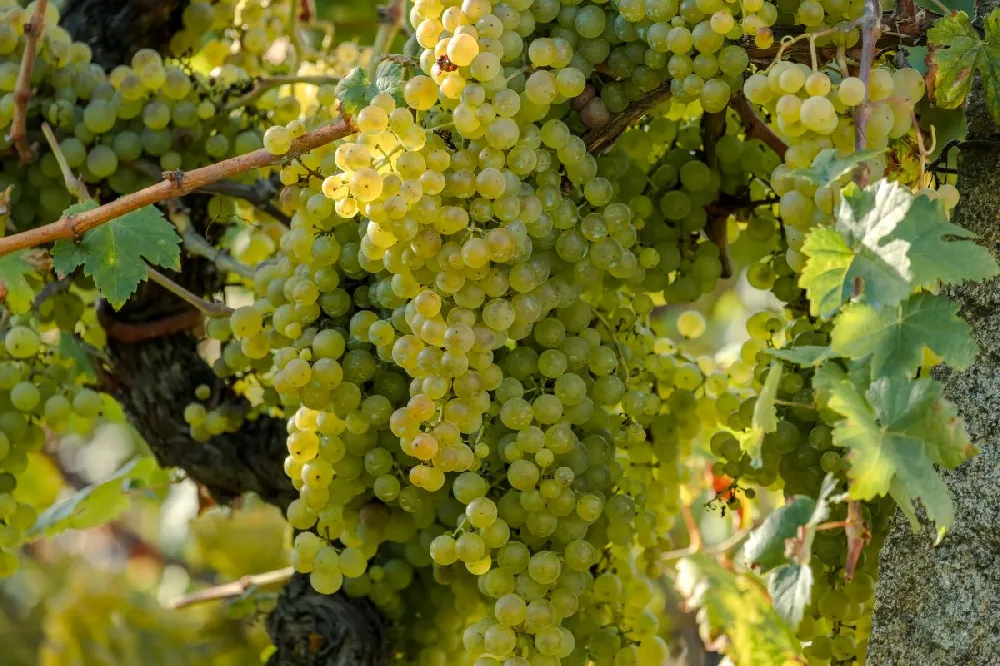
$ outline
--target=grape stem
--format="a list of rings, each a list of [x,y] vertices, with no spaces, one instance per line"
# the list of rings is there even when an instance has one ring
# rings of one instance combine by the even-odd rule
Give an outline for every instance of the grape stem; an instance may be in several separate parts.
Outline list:
[[[585,143],[589,153],[594,154],[601,153],[612,145],[619,135],[649,111],[666,101],[670,96],[670,87],[669,82],[656,87],[646,95],[630,104],[624,111],[613,116],[604,126],[593,129],[584,136]]]
[[[387,53],[406,19],[406,0],[391,0],[388,5],[379,8],[380,16],[380,24],[374,40],[370,57],[366,70],[370,80],[374,80],[377,69],[383,55]]]
[[[270,90],[284,85],[305,84],[320,86],[338,83],[340,78],[326,75],[281,75],[261,78],[256,81],[252,89],[244,95],[223,106],[220,112],[227,114],[237,109],[249,106],[258,100]]]
[[[13,115],[9,140],[16,148],[22,165],[30,163],[34,157],[34,152],[29,145],[26,130],[27,108],[33,93],[30,80],[37,52],[37,43],[44,30],[48,0],[37,0],[32,18],[25,28],[25,48],[22,58],[14,92],[14,102]]]
[[[233,273],[248,279],[253,279],[255,268],[238,261],[226,252],[215,247],[199,234],[190,221],[190,216],[179,200],[175,199],[167,201],[168,217],[177,229],[189,254],[202,257],[210,261],[221,270]]]
[[[731,107],[736,111],[747,128],[747,138],[757,138],[773,149],[783,161],[789,147],[757,114],[753,106],[740,90],[733,97],[730,103]]]
[[[288,153],[284,155],[276,155],[261,149],[185,173],[180,171],[166,173],[163,181],[88,211],[64,216],[55,222],[0,239],[0,256],[22,249],[61,239],[77,240],[83,233],[148,205],[183,196],[217,182],[256,169],[285,163],[304,153],[354,133],[354,125],[348,117],[303,135],[294,140]]]
[[[748,527],[737,530],[726,540],[710,547],[702,548],[701,541],[686,548],[661,553],[660,562],[667,563],[679,559],[700,553],[706,555],[717,555],[726,553],[740,543],[750,532],[752,528]]]
[[[204,589],[182,597],[172,602],[172,608],[176,610],[211,601],[222,600],[240,596],[252,588],[267,587],[286,583],[295,573],[294,568],[290,566],[281,569],[250,576],[245,576],[235,581]]]
[[[172,280],[147,264],[146,268],[148,277],[154,282],[193,306],[201,313],[211,318],[227,318],[235,311],[222,303],[205,300]]]
[[[871,72],[877,42],[881,32],[881,7],[880,0],[865,0],[865,13],[862,19],[862,51],[859,70],[859,77],[865,85],[865,97],[863,102],[856,111],[855,118],[856,129],[855,138],[856,150],[860,151],[865,149],[867,144],[867,127],[870,114],[870,95],[869,88]],[[861,186],[866,185],[868,178],[868,169],[856,169],[855,178]]]
[[[45,138],[57,161],[61,171],[67,191],[82,202],[91,200],[90,194],[82,181],[74,175],[70,167],[58,141],[48,123],[42,122],[42,130]]]

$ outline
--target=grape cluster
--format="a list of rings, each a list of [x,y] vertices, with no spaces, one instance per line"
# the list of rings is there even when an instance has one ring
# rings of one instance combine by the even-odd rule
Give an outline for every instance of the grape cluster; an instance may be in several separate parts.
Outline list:
[[[18,567],[16,549],[26,540],[29,529],[34,526],[37,514],[33,506],[18,500],[15,493],[20,477],[28,468],[30,454],[40,451],[46,444],[46,430],[57,434],[71,429],[85,432],[89,424],[99,417],[105,405],[102,395],[75,382],[65,361],[54,348],[43,342],[31,317],[18,315],[11,318],[3,338],[3,347],[0,351],[0,578],[10,576]]]

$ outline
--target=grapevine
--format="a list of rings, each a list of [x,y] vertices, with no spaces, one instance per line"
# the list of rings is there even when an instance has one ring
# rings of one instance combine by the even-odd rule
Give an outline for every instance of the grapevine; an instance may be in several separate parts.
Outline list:
[[[940,470],[956,468],[978,452],[931,368],[969,368],[978,349],[947,288],[997,276],[994,256],[950,216],[961,198],[930,113],[960,107],[974,72],[992,75],[992,26],[982,37],[964,12],[884,11],[878,0],[613,0],[390,0],[364,41],[336,40],[338,28],[300,0],[192,0],[177,11],[175,33],[111,66],[98,65],[91,44],[64,28],[55,3],[0,0],[0,123],[7,152],[0,178],[0,292],[0,576],[14,580],[37,540],[119,519],[137,493],[152,497],[184,476],[201,487],[202,502],[240,505],[248,492],[281,510],[290,532],[254,548],[286,565],[263,572],[224,567],[235,579],[188,592],[173,604],[175,616],[229,598],[231,620],[271,603],[269,663],[306,663],[283,606],[305,597],[386,631],[371,663],[495,666],[655,666],[676,652],[669,612],[675,593],[694,611],[704,643],[740,665],[864,665],[878,575],[877,556],[896,509],[945,540],[955,512]],[[58,501],[26,501],[37,465],[127,418],[151,452]],[[712,350],[712,308],[740,288],[766,299],[728,351]],[[64,608],[86,597],[152,619],[158,612],[77,581],[49,629],[55,644],[81,632]],[[711,542],[701,532],[702,507],[717,513],[728,534]],[[330,637],[317,635],[307,648],[334,663]],[[920,72],[906,49],[930,46]],[[191,629],[178,618],[161,623],[176,636]],[[259,589],[287,584],[281,597]],[[161,386],[143,389],[151,370]]]

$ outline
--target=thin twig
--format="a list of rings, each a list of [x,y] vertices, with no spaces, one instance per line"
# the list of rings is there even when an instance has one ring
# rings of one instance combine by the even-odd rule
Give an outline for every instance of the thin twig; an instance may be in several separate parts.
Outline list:
[[[860,151],[865,149],[867,144],[867,127],[870,114],[870,83],[871,71],[877,42],[881,32],[881,9],[880,0],[865,0],[865,12],[862,22],[862,51],[859,72],[859,77],[865,85],[865,97],[863,102],[856,111],[855,120],[856,127],[855,138],[856,150]],[[867,169],[857,169],[856,178],[867,181]]]
[[[375,37],[369,61],[366,69],[369,79],[374,80],[377,68],[384,54],[391,50],[391,45],[406,19],[405,0],[391,0],[390,4],[379,11],[384,11],[381,17],[381,22]]]
[[[616,139],[631,125],[652,109],[669,99],[670,95],[670,86],[668,82],[655,88],[645,96],[633,102],[622,112],[613,116],[604,126],[590,130],[584,137],[588,152],[595,154],[602,152],[613,144]]]
[[[251,170],[284,163],[304,153],[349,135],[355,131],[352,122],[346,118],[304,135],[294,141],[288,153],[284,155],[274,155],[266,150],[261,149],[185,173],[180,171],[167,173],[164,180],[137,192],[127,195],[94,209],[73,215],[65,216],[55,222],[0,239],[0,256],[22,249],[61,239],[69,240],[79,238],[83,233],[128,213],[171,198],[177,198],[224,179],[233,177]]]
[[[42,130],[46,140],[61,170],[67,191],[82,202],[92,200],[86,187],[81,180],[74,175],[69,165],[58,141],[48,123],[42,122]]]
[[[228,318],[235,310],[221,303],[203,299],[175,282],[147,264],[147,274],[151,280],[193,306],[204,315],[213,318]]]
[[[750,533],[750,528],[741,528],[723,542],[706,548],[702,548],[700,543],[696,546],[693,544],[685,548],[662,553],[659,558],[661,562],[668,562],[690,556],[699,553],[706,555],[717,555],[726,553],[741,542]]]
[[[294,567],[285,568],[256,575],[245,576],[235,581],[201,590],[180,598],[173,602],[172,606],[175,610],[202,603],[218,600],[228,599],[242,595],[251,588],[278,585],[287,582],[294,574]]]
[[[31,76],[37,51],[37,44],[45,26],[45,16],[49,0],[37,0],[33,16],[25,29],[25,47],[14,92],[14,104],[13,115],[9,140],[15,147],[20,158],[21,164],[27,164],[31,162],[34,156],[27,139],[26,128],[27,110],[28,104],[32,96],[31,81]]]
[[[192,224],[189,215],[178,200],[168,200],[168,218],[173,222],[179,233],[188,252],[193,255],[202,257],[211,261],[222,270],[237,274],[248,279],[252,279],[255,272],[254,268],[241,263],[225,252],[215,247],[199,234]]]
[[[737,112],[747,129],[746,138],[757,138],[773,149],[783,160],[788,149],[787,145],[757,114],[752,105],[741,91],[734,95],[730,103],[732,108]]]
[[[259,99],[270,90],[283,85],[306,84],[321,86],[336,83],[340,78],[324,75],[284,75],[258,79],[251,90],[247,93],[222,107],[222,113],[226,114],[234,110],[249,106]]]

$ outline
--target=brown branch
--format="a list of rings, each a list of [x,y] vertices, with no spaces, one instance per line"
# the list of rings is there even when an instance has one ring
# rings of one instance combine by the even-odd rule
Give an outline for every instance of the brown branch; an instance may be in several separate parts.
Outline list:
[[[286,162],[293,158],[351,134],[355,131],[351,120],[346,118],[308,133],[296,139],[286,155],[276,155],[261,149],[188,172],[167,172],[164,180],[137,192],[127,195],[94,209],[61,218],[55,222],[0,239],[0,256],[22,249],[61,239],[72,240],[79,238],[83,233],[124,215],[149,205],[186,195],[213,183],[256,169]]]
[[[134,344],[157,339],[192,329],[202,323],[203,317],[201,313],[194,309],[188,310],[178,314],[147,322],[139,323],[130,323],[116,320],[104,309],[98,309],[99,320],[108,338],[125,343]]]
[[[865,13],[862,29],[862,51],[859,70],[859,76],[865,86],[865,97],[863,103],[855,110],[855,140],[856,150],[861,151],[865,149],[867,144],[867,127],[871,112],[869,91],[871,71],[875,54],[876,44],[881,32],[881,9],[880,0],[865,0]],[[867,165],[863,164],[854,172],[854,179],[859,185],[864,186],[868,183],[869,172]]]
[[[15,147],[20,157],[21,164],[27,164],[31,162],[34,156],[27,139],[26,128],[27,110],[28,104],[32,96],[31,81],[31,76],[37,51],[37,43],[45,27],[45,16],[49,0],[37,0],[34,12],[29,24],[25,28],[25,48],[21,63],[14,93],[14,103],[13,116],[9,140]]]
[[[252,183],[243,183],[231,180],[224,180],[208,184],[196,191],[207,194],[217,194],[245,200],[256,208],[282,223],[286,224],[290,223],[290,217],[278,208],[273,201],[277,193],[271,179],[260,178]],[[127,163],[135,170],[151,178],[158,180],[163,179],[163,173],[157,164],[143,159],[138,159]]]
[[[205,602],[226,599],[242,595],[253,587],[262,587],[286,583],[294,574],[293,566],[255,575],[243,576],[238,580],[200,590],[184,596],[172,602],[172,608],[176,610]]]
[[[773,149],[783,160],[788,148],[787,144],[759,117],[748,99],[747,99],[741,91],[734,95],[730,103],[731,107],[737,112],[747,129],[746,138],[757,138]]]
[[[659,86],[643,97],[630,104],[625,110],[614,116],[602,127],[593,129],[583,136],[589,153],[599,153],[610,147],[618,137],[631,125],[653,108],[666,101],[670,95],[670,87],[669,82]]]

